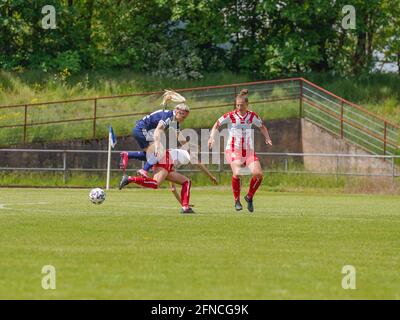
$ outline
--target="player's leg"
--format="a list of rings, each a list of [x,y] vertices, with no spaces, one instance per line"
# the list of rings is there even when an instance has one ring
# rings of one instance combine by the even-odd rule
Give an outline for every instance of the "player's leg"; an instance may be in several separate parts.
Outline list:
[[[156,168],[155,171],[153,178],[138,176],[130,177],[132,176],[124,176],[121,181],[120,184],[119,189],[121,189],[128,185],[128,184],[133,183],[140,185],[147,188],[158,189],[159,185],[165,180],[168,175],[168,171],[162,168]]]
[[[180,194],[179,195],[176,188],[176,184],[172,182],[169,182],[170,190],[173,194],[177,201],[181,204],[182,204]],[[194,207],[194,205],[193,204],[189,204],[189,207]],[[167,179],[168,181],[168,178]]]
[[[232,172],[232,189],[234,197],[236,211],[239,211],[243,209],[243,208],[240,201],[240,196],[241,182],[239,173],[242,166],[242,164],[241,160],[235,160],[230,163],[230,164]]]
[[[127,159],[133,159],[141,161],[146,161],[146,151],[130,151],[126,152]]]
[[[141,161],[147,161],[146,156],[146,152],[144,151],[122,151],[120,154],[119,166],[123,171],[125,175],[126,167],[127,169],[129,159],[133,159]]]
[[[150,142],[147,138],[144,131],[141,128],[135,127],[132,132],[132,134],[139,146],[143,151],[136,151],[130,152],[124,151],[120,153],[120,160],[119,165],[125,174],[129,159],[134,159],[142,161],[147,161],[146,154],[146,152],[150,144]]]
[[[190,179],[183,175],[179,173],[175,172],[170,172],[167,177],[166,179],[171,182],[182,185],[181,194],[181,200],[182,208],[181,213],[194,213],[194,212],[190,206],[189,207],[190,195],[191,183]]]
[[[254,161],[252,161],[248,164],[248,168],[249,168],[252,174],[252,178],[250,182],[249,190],[246,196],[245,195],[245,199],[248,205],[248,210],[253,213],[254,209],[253,202],[253,198],[256,192],[261,184],[263,180],[263,171],[261,167],[261,165],[258,159],[254,159]]]
[[[144,177],[148,177],[148,172],[154,165],[158,163],[159,159],[157,157],[154,152],[155,146],[153,142],[146,148],[146,161],[142,169],[138,170],[138,174]]]
[[[171,182],[169,182],[170,189],[173,194],[178,202],[181,204],[181,201],[180,196],[177,191],[176,188],[176,187],[175,183]],[[167,179],[168,181],[168,178]]]

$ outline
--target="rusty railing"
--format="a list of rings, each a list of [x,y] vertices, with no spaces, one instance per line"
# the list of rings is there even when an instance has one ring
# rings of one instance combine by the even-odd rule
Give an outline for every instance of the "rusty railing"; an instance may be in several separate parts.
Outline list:
[[[284,79],[192,88],[176,89],[179,93],[185,93],[193,111],[222,108],[234,108],[234,98],[241,87],[246,87],[250,89],[251,105],[262,108],[277,102],[299,101],[297,115],[310,121],[328,131],[359,146],[372,153],[376,154],[393,155],[398,151],[398,134],[400,127],[384,118],[371,112],[366,109],[332,93],[303,78]],[[40,128],[44,130],[50,126],[58,125],[56,132],[64,130],[74,130],[73,125],[82,125],[73,138],[87,139],[105,136],[105,131],[99,134],[99,122],[101,130],[107,126],[100,125],[102,121],[124,118],[122,125],[133,126],[130,119],[145,115],[155,110],[163,91],[150,92],[46,102],[39,102],[0,106],[0,145],[7,146],[49,139],[48,132],[33,131],[33,137],[29,135],[33,128]],[[7,133],[1,134],[1,130],[12,130]],[[61,133],[56,137],[65,138]],[[2,136],[6,141],[1,141]],[[52,135],[51,140],[56,139]]]

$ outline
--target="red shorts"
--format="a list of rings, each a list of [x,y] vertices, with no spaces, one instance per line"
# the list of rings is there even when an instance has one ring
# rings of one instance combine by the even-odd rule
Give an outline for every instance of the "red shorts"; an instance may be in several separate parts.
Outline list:
[[[254,162],[259,160],[254,150],[250,149],[244,150],[246,149],[231,151],[233,150],[228,149],[226,150],[225,151],[225,157],[228,164],[230,164],[234,161],[238,161],[238,159],[241,163],[241,165],[243,165],[247,166]]]
[[[168,173],[172,172],[174,171],[174,167],[173,163],[170,162],[170,158],[169,151],[167,151],[164,156],[158,163],[154,165],[154,168],[158,168],[157,167],[165,169]]]

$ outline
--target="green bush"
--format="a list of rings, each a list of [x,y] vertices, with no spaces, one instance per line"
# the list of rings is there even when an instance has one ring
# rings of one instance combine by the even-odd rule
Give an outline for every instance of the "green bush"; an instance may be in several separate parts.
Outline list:
[[[188,41],[183,41],[179,47],[177,41],[171,39],[165,44],[160,44],[156,43],[149,46],[147,50],[147,57],[146,61],[149,61],[143,67],[155,77],[168,78],[180,80],[198,80],[203,78],[202,69],[203,69],[202,60],[199,56],[197,51],[190,45]],[[180,49],[174,50],[168,50],[168,47],[175,47]]]
[[[68,70],[73,73],[78,73],[81,69],[81,60],[78,52],[68,50],[68,51],[58,54],[54,62],[57,71],[61,71]]]

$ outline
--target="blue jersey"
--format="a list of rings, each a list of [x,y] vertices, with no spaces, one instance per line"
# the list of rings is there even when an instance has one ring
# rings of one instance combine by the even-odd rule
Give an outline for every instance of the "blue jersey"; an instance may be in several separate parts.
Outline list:
[[[179,131],[179,123],[175,121],[175,112],[170,110],[158,110],[146,116],[142,119],[137,121],[136,126],[136,127],[140,129],[144,129],[148,131],[155,129],[158,125],[161,122],[164,127],[164,129],[167,129],[170,125],[173,120],[175,125],[176,122],[175,129]]]

